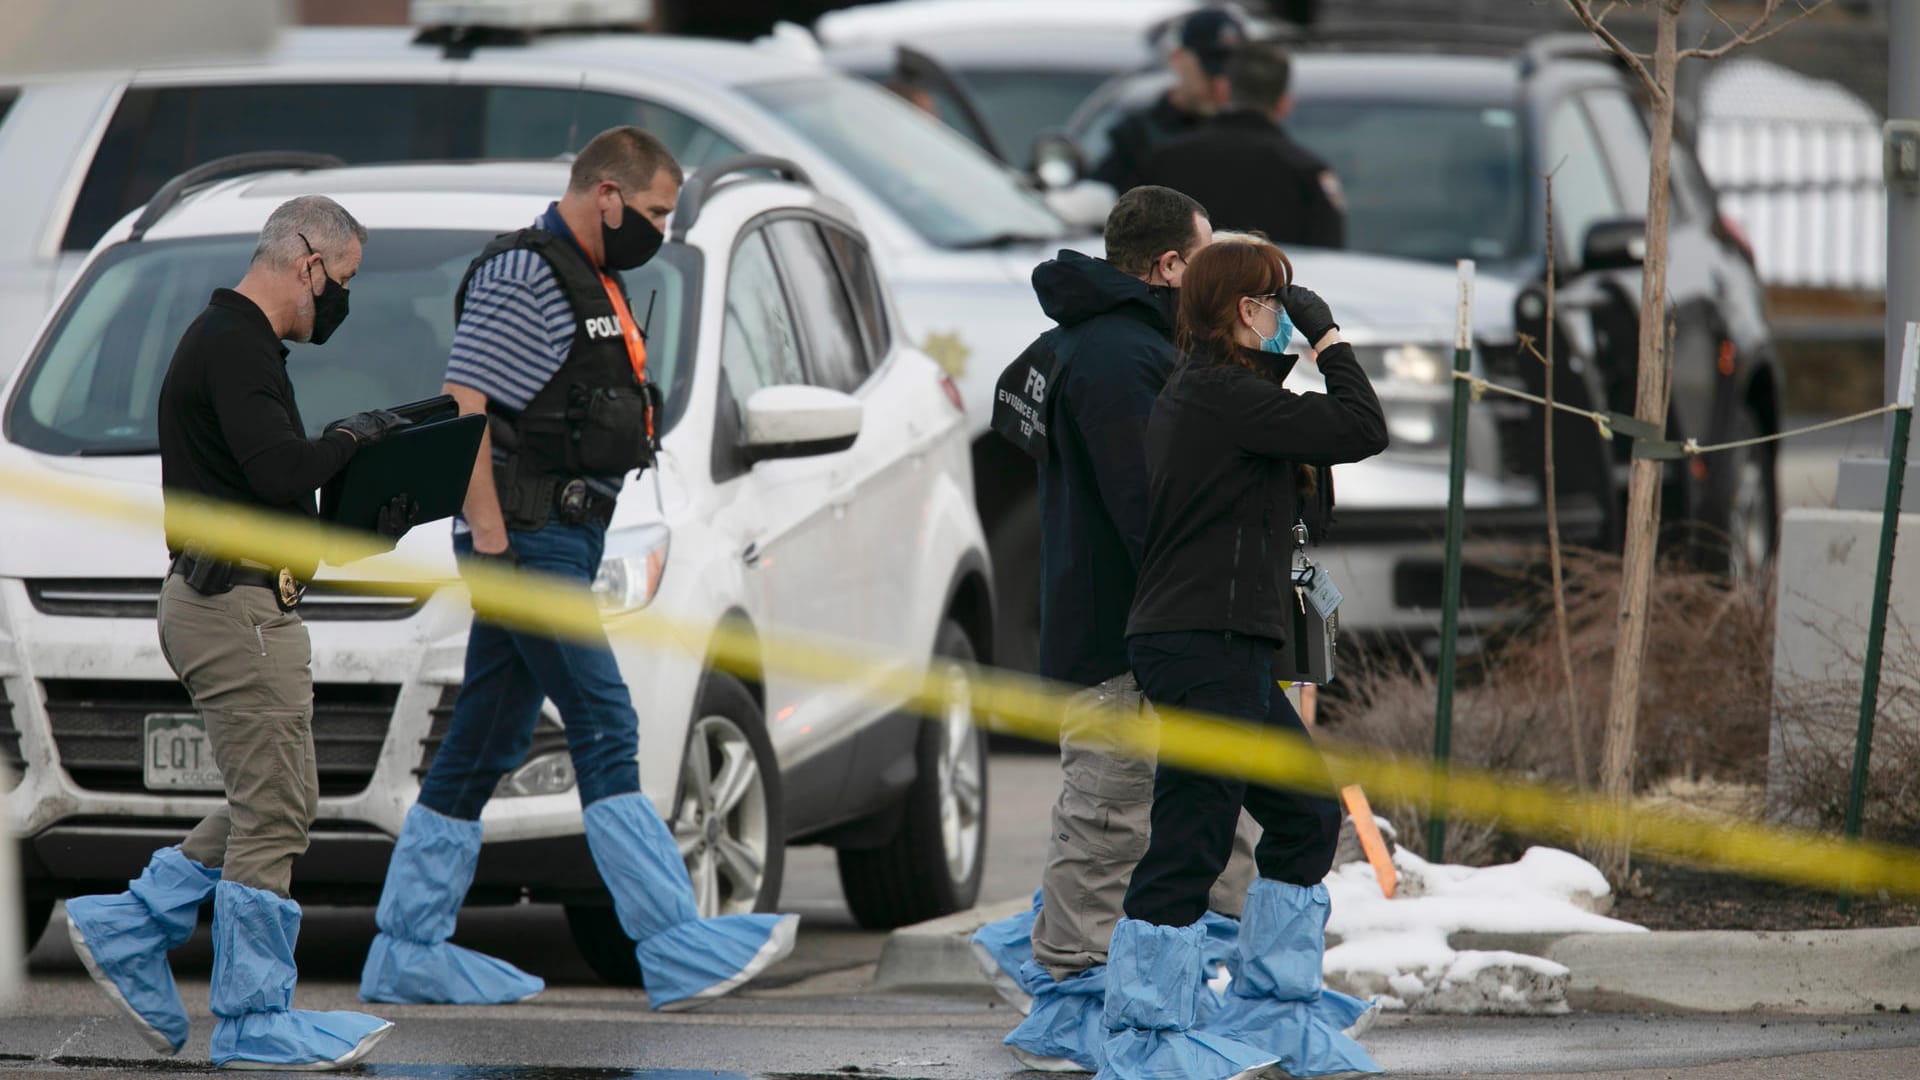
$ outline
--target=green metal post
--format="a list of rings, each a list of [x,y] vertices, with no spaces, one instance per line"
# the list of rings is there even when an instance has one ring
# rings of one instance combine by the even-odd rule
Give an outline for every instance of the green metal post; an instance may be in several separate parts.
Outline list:
[[[1435,770],[1444,772],[1450,757],[1464,517],[1467,427],[1470,392],[1469,383],[1456,377],[1453,383],[1453,405],[1450,446],[1449,492],[1442,591],[1442,616],[1434,743]],[[1461,374],[1471,370],[1471,314],[1474,261],[1458,261],[1459,289],[1453,370]],[[1443,807],[1444,781],[1437,776],[1433,802],[1428,817],[1427,858],[1436,863],[1444,860],[1446,820]]]
[[[1898,401],[1908,407],[1894,413],[1873,596],[1871,604],[1856,741],[1843,834],[1850,840],[1860,837],[1874,728],[1884,637],[1911,425],[1916,356],[1920,351],[1920,324],[1908,323]],[[1850,911],[1853,894],[1850,888],[1839,899],[1838,909],[1843,916]]]

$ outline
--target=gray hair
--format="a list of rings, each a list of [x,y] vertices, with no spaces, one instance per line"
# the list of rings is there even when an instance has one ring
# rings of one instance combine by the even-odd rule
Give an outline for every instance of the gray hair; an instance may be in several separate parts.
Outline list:
[[[343,254],[353,242],[365,243],[368,231],[351,214],[331,198],[319,195],[306,195],[289,200],[274,210],[263,226],[251,262],[277,267],[290,266],[306,256],[310,245],[313,252],[323,256]]]

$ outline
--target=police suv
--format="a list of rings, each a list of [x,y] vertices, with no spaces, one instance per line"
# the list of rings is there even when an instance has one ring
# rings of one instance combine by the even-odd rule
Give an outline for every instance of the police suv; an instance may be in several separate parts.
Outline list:
[[[964,688],[931,723],[865,684],[722,674],[706,657],[716,627],[855,643],[915,668],[991,658],[993,611],[989,558],[974,503],[967,420],[953,379],[910,340],[855,216],[786,160],[750,156],[708,161],[689,176],[660,255],[625,279],[648,333],[649,376],[665,393],[658,466],[625,484],[595,588],[641,718],[642,783],[680,839],[704,913],[773,909],[789,842],[836,846],[849,905],[864,924],[890,927],[972,904],[984,848],[985,753]],[[295,194],[334,197],[370,229],[351,317],[324,348],[293,344],[288,362],[303,414],[315,422],[438,393],[451,340],[455,285],[492,236],[528,225],[567,184],[567,165],[552,162],[287,169],[258,154],[211,164],[167,183],[149,207],[108,227],[0,396],[0,470],[58,484],[106,486],[153,505],[157,517],[141,529],[115,529],[49,506],[8,503],[0,514],[0,761],[7,826],[21,839],[30,929],[37,935],[55,898],[119,887],[155,846],[173,840],[221,799],[200,723],[160,653],[153,618],[166,556],[159,520],[156,396],[175,344],[212,289],[238,280],[268,212]],[[470,614],[443,526],[415,529],[392,555],[322,572],[300,608],[312,632],[320,809],[295,887],[309,901],[370,902],[378,893],[391,845],[450,720]],[[484,813],[487,839],[470,902],[561,901],[586,958],[610,980],[638,977],[586,851],[564,732],[549,707],[525,763],[506,777]],[[620,622],[645,609],[678,621],[680,648],[647,647],[619,635]],[[365,591],[385,558],[438,566],[434,581]],[[280,155],[280,165],[316,165],[310,155]]]

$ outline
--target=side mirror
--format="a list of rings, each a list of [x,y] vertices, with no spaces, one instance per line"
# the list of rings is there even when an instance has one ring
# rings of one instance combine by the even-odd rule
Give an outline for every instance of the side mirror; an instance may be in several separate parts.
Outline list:
[[[1087,172],[1086,162],[1078,146],[1065,134],[1056,130],[1047,130],[1037,135],[1032,146],[1030,157],[1032,174],[1044,190],[1051,191],[1065,189],[1080,180]]]
[[[1638,268],[1644,264],[1647,249],[1645,219],[1636,217],[1601,220],[1592,225],[1585,236],[1582,251],[1582,270],[1593,271]]]
[[[751,462],[837,453],[851,447],[858,437],[863,421],[863,404],[848,394],[820,387],[796,385],[765,387],[751,394],[745,405],[743,449]]]

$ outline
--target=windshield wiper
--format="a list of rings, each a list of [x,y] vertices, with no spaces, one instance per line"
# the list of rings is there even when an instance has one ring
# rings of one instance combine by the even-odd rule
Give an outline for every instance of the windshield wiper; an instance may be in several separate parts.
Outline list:
[[[1014,247],[1057,242],[1062,238],[1059,234],[1026,233],[1015,231],[1004,231],[969,240],[959,242],[952,245],[955,250],[1000,250]]]
[[[143,444],[85,447],[76,451],[74,456],[87,457],[134,456],[157,455],[161,450],[156,442],[155,444]]]

